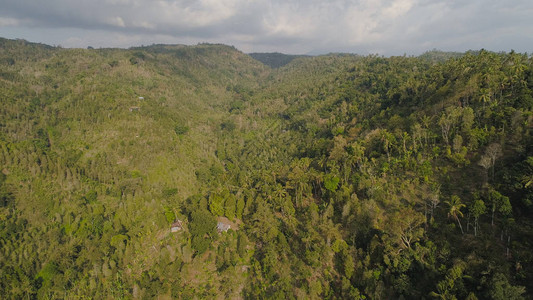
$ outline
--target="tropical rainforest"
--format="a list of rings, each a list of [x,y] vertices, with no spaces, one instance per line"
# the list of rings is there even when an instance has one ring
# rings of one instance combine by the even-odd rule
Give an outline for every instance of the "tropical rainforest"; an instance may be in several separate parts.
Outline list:
[[[386,57],[333,54],[319,56],[285,57],[280,54],[260,55],[267,65],[230,46],[216,44],[143,46],[127,49],[67,49],[19,40],[0,39],[0,293],[4,299],[513,299],[533,299],[533,57],[516,52],[496,53],[484,50],[455,53],[431,51],[419,56]],[[216,231],[222,219],[231,229]],[[177,221],[181,228],[170,231]]]

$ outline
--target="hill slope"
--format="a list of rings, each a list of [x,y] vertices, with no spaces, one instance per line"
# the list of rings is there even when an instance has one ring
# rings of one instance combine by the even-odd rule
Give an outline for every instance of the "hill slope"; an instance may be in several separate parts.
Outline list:
[[[0,92],[2,96],[1,125],[2,170],[6,177],[2,184],[8,197],[3,206],[3,230],[6,234],[2,250],[10,262],[2,260],[3,279],[22,269],[21,278],[3,281],[2,289],[14,296],[35,293],[41,284],[45,293],[57,291],[64,280],[76,283],[67,294],[55,294],[68,298],[84,290],[85,267],[97,263],[112,272],[134,272],[133,278],[140,278],[141,272],[150,269],[153,263],[144,261],[145,251],[152,251],[143,236],[149,233],[157,233],[168,227],[164,212],[204,189],[196,174],[202,170],[209,170],[216,161],[215,152],[221,124],[236,99],[234,89],[252,88],[265,71],[262,65],[232,48],[219,45],[201,45],[193,47],[167,47],[164,52],[152,47],[128,50],[106,49],[98,50],[60,49],[16,41],[2,40],[1,57],[3,61]],[[55,281],[39,283],[39,270],[49,265],[54,266]],[[115,252],[117,238],[124,246],[117,255],[103,254]],[[107,293],[101,283],[90,293]],[[28,283],[27,290],[15,289],[23,280]],[[28,247],[35,250],[27,254]]]
[[[288,63],[297,58],[306,57],[308,56],[302,55],[291,55],[279,53],[250,53],[249,55],[253,58],[272,68],[278,68],[288,64]]]
[[[361,298],[471,298],[504,299],[532,297],[533,261],[530,251],[533,238],[533,165],[532,110],[533,70],[531,58],[517,53],[497,54],[482,51],[445,59],[332,55],[295,59],[274,71],[231,47],[220,45],[179,46],[161,45],[128,49],[65,49],[2,39],[0,43],[0,97],[3,108],[0,112],[0,246],[0,289],[7,298],[35,297],[68,298],[85,296],[97,298]],[[217,221],[232,225],[228,232],[216,233]],[[171,224],[178,220],[182,229],[171,234]]]

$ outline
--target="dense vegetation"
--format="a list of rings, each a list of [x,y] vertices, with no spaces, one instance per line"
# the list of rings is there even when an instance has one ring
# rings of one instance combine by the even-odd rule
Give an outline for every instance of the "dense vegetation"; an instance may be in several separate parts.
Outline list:
[[[286,65],[296,58],[307,57],[303,55],[291,55],[279,53],[275,52],[276,53],[250,53],[249,55],[253,58],[272,68],[278,68]]]
[[[176,46],[157,45],[130,49],[64,49],[0,38],[0,291],[5,298],[255,298],[294,299],[332,298],[519,299],[533,297],[533,113],[533,59],[525,54],[479,51],[459,55],[385,58],[374,56],[333,55],[297,58],[281,68],[272,69],[231,47],[220,45]],[[215,227],[222,216],[230,220],[233,228],[219,234]],[[171,223],[181,220],[184,229],[171,234]]]

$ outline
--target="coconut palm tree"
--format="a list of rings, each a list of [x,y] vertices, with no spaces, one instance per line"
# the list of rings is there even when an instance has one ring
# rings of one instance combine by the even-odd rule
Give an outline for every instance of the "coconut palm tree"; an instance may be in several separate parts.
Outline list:
[[[457,222],[460,228],[462,234],[464,234],[461,223],[459,219],[459,217],[463,217],[463,213],[461,211],[462,208],[466,206],[466,205],[462,203],[460,198],[456,195],[452,195],[450,201],[445,201],[445,203],[449,205],[448,217],[453,217]]]

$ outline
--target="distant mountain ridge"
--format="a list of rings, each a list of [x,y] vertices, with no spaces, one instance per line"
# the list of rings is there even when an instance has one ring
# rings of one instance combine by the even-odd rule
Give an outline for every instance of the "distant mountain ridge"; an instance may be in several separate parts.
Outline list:
[[[455,58],[459,58],[465,55],[465,53],[457,52],[445,51],[437,50],[433,50],[424,52],[424,53],[418,56],[419,58],[427,60],[433,62],[442,62]]]
[[[296,58],[307,57],[311,57],[308,55],[295,55],[285,54],[277,52],[271,53],[250,53],[249,55],[253,58],[272,68],[278,68],[286,65]]]

